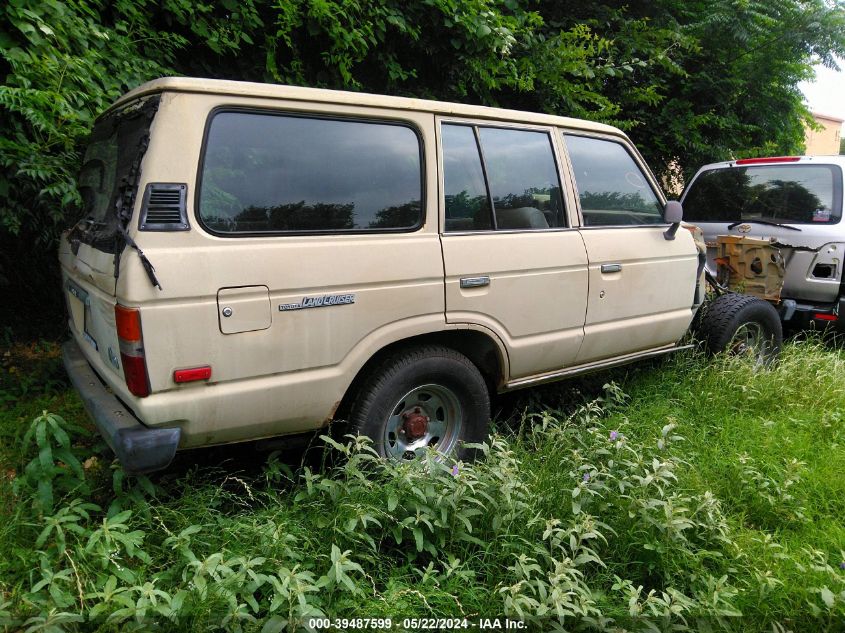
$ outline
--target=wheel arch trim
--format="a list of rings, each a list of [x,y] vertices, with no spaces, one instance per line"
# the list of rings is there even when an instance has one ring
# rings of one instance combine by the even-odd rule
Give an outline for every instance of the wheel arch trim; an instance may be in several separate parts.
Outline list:
[[[342,418],[348,414],[356,392],[373,367],[390,354],[403,348],[416,345],[435,344],[444,345],[466,356],[478,369],[487,382],[491,394],[502,390],[509,375],[509,361],[506,347],[499,337],[490,329],[474,323],[443,324],[439,330],[430,330],[398,337],[381,337],[379,348],[356,367],[354,377],[347,386],[342,399],[328,418]]]

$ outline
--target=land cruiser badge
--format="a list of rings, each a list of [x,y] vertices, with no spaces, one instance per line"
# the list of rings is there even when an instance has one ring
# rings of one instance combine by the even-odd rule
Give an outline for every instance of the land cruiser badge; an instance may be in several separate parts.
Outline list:
[[[279,304],[279,311],[285,311],[341,305],[353,304],[356,300],[356,294],[338,294],[334,295],[326,295],[307,297],[303,297],[299,303]]]

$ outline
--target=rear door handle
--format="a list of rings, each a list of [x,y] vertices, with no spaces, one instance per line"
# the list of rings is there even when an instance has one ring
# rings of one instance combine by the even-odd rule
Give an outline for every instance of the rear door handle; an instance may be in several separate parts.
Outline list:
[[[601,273],[605,274],[621,272],[622,265],[618,263],[614,263],[610,264],[601,264]]]
[[[460,279],[460,288],[474,288],[487,286],[490,284],[490,280],[489,276],[481,276],[477,277],[465,277]]]

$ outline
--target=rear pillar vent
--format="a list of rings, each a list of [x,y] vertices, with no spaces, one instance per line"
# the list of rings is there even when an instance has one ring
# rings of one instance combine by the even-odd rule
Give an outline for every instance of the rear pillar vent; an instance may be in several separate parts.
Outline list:
[[[180,183],[149,183],[145,189],[139,223],[139,231],[184,231],[190,229],[187,217],[186,197],[187,193],[187,185]]]

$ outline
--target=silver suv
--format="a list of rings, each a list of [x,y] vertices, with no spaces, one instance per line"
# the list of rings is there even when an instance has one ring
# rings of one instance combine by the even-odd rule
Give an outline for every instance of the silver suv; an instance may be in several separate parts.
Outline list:
[[[691,232],[679,228],[681,205],[667,202],[636,149],[619,129],[597,123],[539,114],[376,95],[200,79],[170,78],[148,83],[120,98],[96,123],[79,179],[86,206],[81,220],[62,238],[59,255],[72,339],[65,347],[65,365],[97,426],[130,473],[166,468],[176,450],[313,431],[340,417],[373,439],[375,448],[387,458],[408,459],[430,448],[457,457],[468,456],[463,444],[486,438],[491,395],[677,350],[703,300],[703,258]],[[712,348],[777,350],[781,327],[770,305],[743,295],[725,295],[708,310],[707,340]]]
[[[844,318],[843,265],[845,258],[845,224],[843,220],[843,172],[845,156],[806,156],[745,159],[707,165],[701,168],[687,187],[682,197],[686,219],[702,228],[708,248],[708,267],[715,274],[716,236],[729,235],[768,239],[781,251],[785,264],[785,274],[781,297],[780,314],[785,322],[801,327],[813,322],[821,324],[837,323]]]

